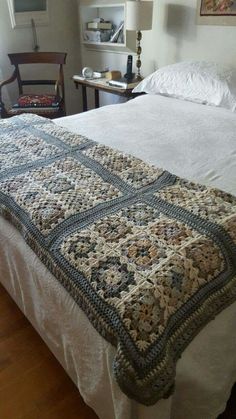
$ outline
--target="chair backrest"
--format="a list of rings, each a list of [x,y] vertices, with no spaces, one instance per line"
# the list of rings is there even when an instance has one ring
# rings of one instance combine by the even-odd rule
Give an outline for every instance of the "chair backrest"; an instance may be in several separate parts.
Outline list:
[[[55,85],[57,94],[59,93],[59,84],[61,88],[61,97],[64,99],[65,94],[63,66],[66,62],[66,58],[67,54],[58,52],[25,52],[23,53],[16,53],[8,54],[11,64],[15,66],[15,72],[18,84],[20,94],[24,93],[23,92],[23,86],[32,85]],[[55,80],[47,80],[43,79],[37,80],[22,80],[21,77],[19,67],[22,64],[59,64],[59,69],[58,78]]]

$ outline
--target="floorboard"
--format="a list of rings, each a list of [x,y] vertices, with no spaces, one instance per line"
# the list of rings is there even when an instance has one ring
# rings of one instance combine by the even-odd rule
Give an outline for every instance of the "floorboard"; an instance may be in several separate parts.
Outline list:
[[[55,358],[37,333],[9,296],[5,290],[0,285],[0,399],[0,419],[98,419],[96,415],[83,401],[76,387]],[[225,413],[217,419],[236,419],[236,387],[235,387]]]
[[[236,383],[232,391],[230,399],[227,405],[227,407],[225,411],[222,415],[220,415],[218,419],[236,419]]]
[[[0,419],[98,419],[94,412],[84,403],[77,388],[68,376],[37,333],[6,292],[1,286],[0,289],[0,399]]]

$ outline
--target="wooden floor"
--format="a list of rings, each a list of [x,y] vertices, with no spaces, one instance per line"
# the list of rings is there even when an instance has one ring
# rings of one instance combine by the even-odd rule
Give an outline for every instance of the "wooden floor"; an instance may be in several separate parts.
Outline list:
[[[235,385],[232,391],[231,397],[227,405],[226,412],[221,415],[220,416],[218,419],[236,419],[236,385]]]
[[[95,414],[82,400],[77,389],[36,332],[2,287],[0,285],[0,419],[98,419]],[[220,419],[236,419],[236,394],[232,398],[228,409],[225,414],[220,417]]]
[[[0,287],[0,419],[98,419],[95,414],[82,400],[76,387],[70,379],[39,336],[2,287]]]

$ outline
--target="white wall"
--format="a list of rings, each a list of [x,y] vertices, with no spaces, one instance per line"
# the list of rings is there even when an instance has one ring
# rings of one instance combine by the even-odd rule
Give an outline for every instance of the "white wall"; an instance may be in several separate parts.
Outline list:
[[[49,0],[50,12],[50,22],[48,26],[37,27],[38,42],[40,46],[40,51],[59,51],[68,53],[67,59],[67,63],[64,69],[65,77],[67,114],[78,112],[81,108],[81,101],[80,96],[75,89],[71,78],[73,74],[77,73],[80,68],[80,48],[78,42],[79,37],[78,32],[77,0]],[[30,28],[18,28],[12,29],[8,9],[7,0],[0,0],[0,74],[4,79],[9,77],[12,72],[12,67],[6,54],[13,52],[17,52],[32,51],[32,33]],[[17,95],[17,87],[15,83],[8,90],[11,102],[14,102]],[[42,69],[42,78],[46,75],[46,71]],[[31,71],[27,70],[30,78]]]
[[[144,64],[143,68],[146,75],[153,69],[153,66],[159,67],[173,62],[192,59],[199,60],[212,60],[221,63],[226,63],[236,67],[236,26],[227,26],[197,25],[196,20],[197,0],[154,0],[154,8],[153,31],[144,33],[144,40],[143,44],[144,48],[143,60]]]
[[[197,0],[154,0],[154,6],[153,27],[152,31],[143,32],[143,36],[142,45],[143,49],[142,58],[142,75],[145,76],[149,74],[159,67],[178,61],[194,59],[199,60],[213,60],[222,63],[226,63],[236,67],[236,26],[204,26],[196,24],[196,18]],[[102,67],[107,65],[112,69],[118,69],[125,73],[127,54],[116,54],[96,52],[83,48],[83,65],[89,65],[93,67]],[[119,99],[107,94],[102,104],[116,101]]]

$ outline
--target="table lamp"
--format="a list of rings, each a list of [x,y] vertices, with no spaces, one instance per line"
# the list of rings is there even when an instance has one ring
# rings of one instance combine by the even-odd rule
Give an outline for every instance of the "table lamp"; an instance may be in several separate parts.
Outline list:
[[[152,28],[153,5],[153,1],[132,0],[126,2],[126,30],[135,31],[137,32],[137,60],[136,64],[138,72],[137,75],[137,79],[141,80],[142,78],[140,72],[141,65],[141,61],[140,57],[142,52],[141,43],[142,35],[141,31],[146,30],[151,30]]]

